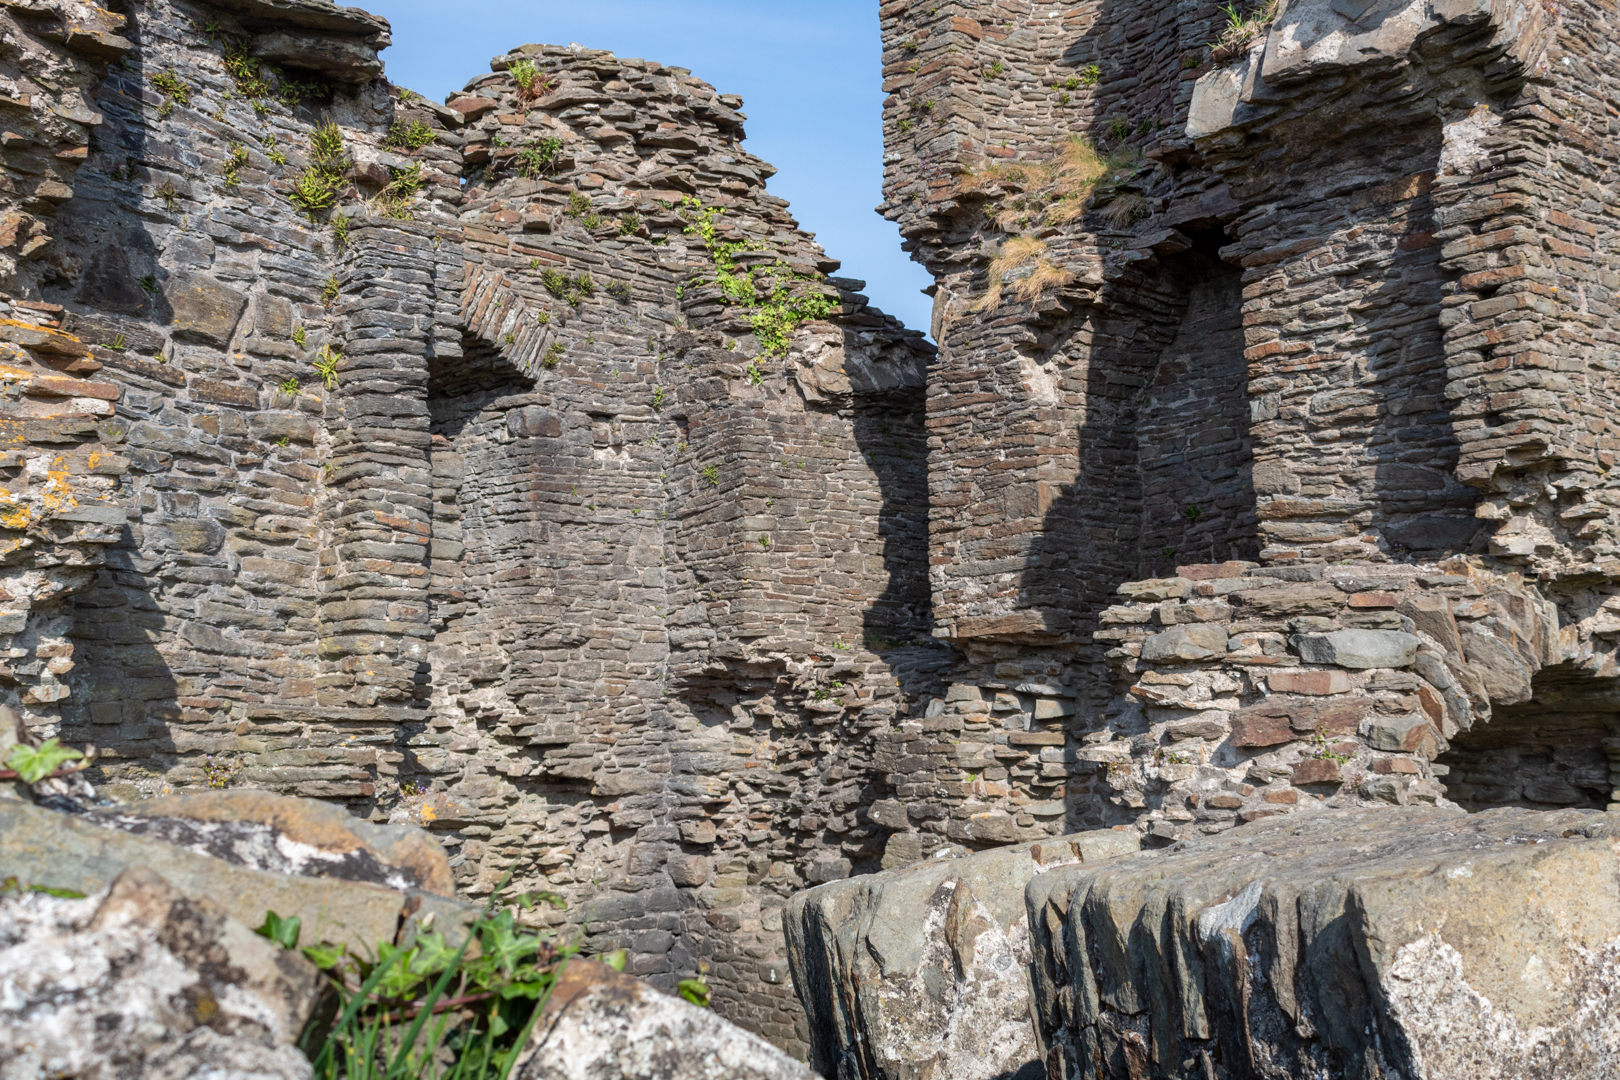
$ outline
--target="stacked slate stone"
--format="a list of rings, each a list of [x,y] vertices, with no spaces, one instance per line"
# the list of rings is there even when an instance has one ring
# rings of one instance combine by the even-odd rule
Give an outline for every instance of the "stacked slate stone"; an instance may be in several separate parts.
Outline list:
[[[1069,826],[1131,824],[1164,843],[1274,815],[1383,802],[1602,808],[1615,798],[1614,611],[1620,607],[1613,472],[1614,252],[1613,15],[1599,5],[1295,3],[1258,9],[1235,28],[1214,5],[988,3],[883,5],[887,214],[937,282],[934,330],[941,347],[928,387],[934,633],[960,649],[945,707],[1015,693],[1031,664],[1055,665],[1040,681],[1069,688],[1075,711],[1059,724]],[[1049,797],[1013,770],[1013,794]]]
[[[599,948],[629,947],[634,971],[668,985],[706,969],[718,1009],[789,1047],[804,1036],[786,974],[780,910],[792,889],[939,849],[947,832],[867,810],[930,797],[934,759],[918,749],[946,651],[929,639],[922,392],[932,347],[875,309],[763,185],[772,168],[744,151],[741,103],[678,69],[578,48],[522,47],[443,106],[380,79],[385,20],[315,0],[209,5],[154,0],[123,16],[66,0],[6,7],[4,277],[6,556],[7,693],[32,741],[54,736],[99,747],[98,787],[125,798],[233,784],[338,800],[363,816],[426,824],[450,851],[460,892],[478,897],[511,869],[515,886],[560,892]]]

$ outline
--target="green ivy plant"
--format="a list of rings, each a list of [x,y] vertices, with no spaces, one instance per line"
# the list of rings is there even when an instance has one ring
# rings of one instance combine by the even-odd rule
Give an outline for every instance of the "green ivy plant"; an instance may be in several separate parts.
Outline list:
[[[506,1080],[566,961],[579,952],[578,942],[561,944],[551,931],[533,931],[517,924],[517,913],[541,906],[564,907],[562,898],[550,892],[527,893],[501,902],[504,880],[458,946],[452,947],[443,933],[421,928],[407,947],[381,941],[373,954],[362,958],[326,941],[300,950],[325,976],[338,1001],[336,1018],[325,1028],[313,1020],[299,1043],[312,1062],[317,1080]],[[257,932],[286,949],[297,948],[301,920],[269,912]],[[602,959],[622,971],[626,957],[622,951]]]
[[[16,778],[28,784],[36,783],[52,775],[68,762],[83,759],[85,754],[77,750],[61,746],[55,737],[44,740],[38,748],[19,744],[13,747],[4,762],[4,768],[16,773]]]
[[[750,323],[765,356],[784,355],[787,351],[793,330],[802,322],[827,318],[840,303],[836,296],[820,292],[794,293],[796,283],[815,281],[815,277],[796,273],[781,259],[767,267],[738,268],[735,259],[738,254],[751,249],[746,241],[725,241],[720,239],[717,221],[724,212],[723,208],[703,205],[695,196],[685,196],[682,204],[688,223],[683,231],[700,238],[715,267],[715,283],[728,300],[750,309]]]

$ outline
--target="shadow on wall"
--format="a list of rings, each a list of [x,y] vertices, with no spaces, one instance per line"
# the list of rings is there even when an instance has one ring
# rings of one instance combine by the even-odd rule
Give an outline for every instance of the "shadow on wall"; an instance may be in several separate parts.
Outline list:
[[[1132,268],[1095,306],[1056,337],[1040,364],[1063,363],[1078,367],[1085,386],[1083,411],[1072,437],[1078,448],[1078,476],[1064,485],[1045,515],[1039,547],[1024,569],[1020,587],[1024,601],[1065,610],[1076,633],[1084,635],[1124,581],[1174,574],[1176,564],[1254,558],[1258,550],[1241,311],[1241,273],[1214,255],[1225,237],[1212,230],[1193,234],[1195,245],[1154,265]]]
[[[1541,669],[1530,682],[1531,699],[1511,705],[1494,704],[1490,720],[1452,738],[1450,749],[1435,760],[1450,771],[1444,779],[1447,796],[1471,812],[1505,806],[1545,809],[1564,807],[1607,809],[1620,776],[1611,771],[1611,753],[1620,761],[1620,679],[1593,677],[1567,664]]]
[[[903,387],[879,394],[862,394],[856,400],[853,421],[854,440],[877,478],[881,497],[877,527],[887,579],[883,590],[863,612],[863,634],[870,647],[929,637],[932,624],[931,590],[928,572],[928,460],[925,393],[924,387]]]
[[[197,515],[198,497],[179,483],[157,492],[156,506],[129,506],[131,519],[90,588],[65,600],[71,615],[76,668],[67,678],[74,692],[62,708],[64,741],[102,747],[108,764],[138,761],[132,774],[150,773],[155,782],[185,756],[230,740],[230,733],[196,729],[194,738],[175,739],[176,728],[186,720],[180,678],[156,643],[164,637],[172,605],[158,602],[163,593],[202,594],[218,571],[212,566],[226,536],[222,525]],[[162,287],[169,275],[159,261],[160,249],[139,211],[140,187],[172,191],[172,181],[146,164],[154,152],[166,159],[175,149],[150,147],[140,101],[146,81],[141,10],[128,6],[125,35],[136,48],[109,70],[93,99],[107,120],[93,132],[90,156],[75,180],[73,197],[58,213],[58,234],[90,254],[76,281],[56,259],[40,284],[49,298],[64,305],[64,330],[89,343],[123,342],[122,361],[174,377],[161,362],[135,360],[135,353],[155,354],[164,339],[149,326],[170,324],[175,315]],[[121,447],[136,472],[160,472],[173,460],[163,447]],[[216,628],[193,622],[180,631],[198,649],[224,644]],[[133,417],[124,401],[104,427],[128,431]],[[133,485],[126,477],[124,495],[133,501]]]

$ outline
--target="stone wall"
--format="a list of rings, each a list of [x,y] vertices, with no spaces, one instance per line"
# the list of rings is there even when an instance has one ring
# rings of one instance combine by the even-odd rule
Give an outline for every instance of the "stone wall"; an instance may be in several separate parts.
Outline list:
[[[1612,540],[1615,528],[1605,448],[1615,261],[1608,242],[1617,151],[1602,99],[1612,16],[1598,6],[1290,4],[1234,40],[1213,3],[1145,12],[1116,4],[884,4],[886,213],[937,282],[929,408],[935,636],[957,647],[945,709],[972,718],[1036,663],[1073,703],[1045,729],[1071,828],[1131,823],[1161,842],[1327,805],[1450,800],[1466,805],[1603,806],[1612,796]],[[1015,767],[998,799],[1051,797]],[[1060,824],[1036,821],[1017,840]]]
[[[18,703],[32,731],[100,747],[97,782],[125,798],[233,784],[335,799],[372,818],[426,824],[450,851],[461,893],[481,897],[501,878],[562,893],[598,948],[630,947],[633,970],[664,984],[707,970],[719,1010],[790,1047],[804,1036],[785,970],[779,909],[793,888],[879,866],[887,833],[865,811],[894,790],[873,762],[905,744],[945,654],[928,636],[922,391],[932,347],[876,310],[763,185],[773,169],[744,151],[741,105],[680,69],[578,48],[524,46],[442,106],[379,79],[387,23],[357,10],[300,2],[216,6],[158,1],[118,14],[53,2],[7,8],[9,121],[9,201],[6,293],[15,438],[8,607]],[[323,167],[319,139],[342,140]]]
[[[935,280],[934,348],[874,308],[764,185],[772,169],[745,151],[742,105],[681,69],[577,47],[521,46],[440,106],[381,79],[382,19],[310,0],[153,1],[118,12],[44,0],[7,5],[1,66],[5,411],[4,691],[32,731],[102,748],[96,780],[127,797],[230,783],[334,799],[370,818],[424,823],[451,852],[460,891],[480,897],[502,878],[563,892],[596,947],[630,947],[634,971],[666,984],[706,968],[721,1012],[789,1047],[805,1037],[783,964],[782,905],[794,889],[929,857],[1116,825],[1162,843],[1270,815],[1380,802],[1601,806],[1614,794],[1617,575],[1612,474],[1613,252],[1612,18],[1601,6],[1466,2],[1342,11],[1304,0],[1227,46],[1217,6],[1007,1],[883,4],[887,214]]]

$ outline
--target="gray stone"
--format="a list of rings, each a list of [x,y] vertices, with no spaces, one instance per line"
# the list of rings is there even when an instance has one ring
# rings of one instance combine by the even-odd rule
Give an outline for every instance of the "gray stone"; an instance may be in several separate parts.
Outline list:
[[[304,958],[253,933],[209,901],[185,896],[149,868],[126,869],[96,895],[73,901],[35,892],[0,894],[0,1069],[7,1078],[77,1076],[188,1078],[204,1076],[307,1080],[311,1063],[294,1045],[319,996],[320,972]]]
[[[1143,643],[1141,656],[1144,661],[1175,661],[1190,662],[1206,660],[1224,655],[1227,649],[1228,635],[1224,627],[1208,623],[1181,624],[1149,638]]]
[[[177,337],[220,345],[227,344],[246,307],[248,298],[244,292],[224,284],[210,274],[180,269],[162,282],[163,294],[171,310],[170,326]]]
[[[1109,830],[1002,848],[959,859],[935,859],[798,893],[790,900],[783,920],[795,985],[810,1020],[812,1065],[825,1076],[902,1080],[925,1074],[939,1080],[980,1080],[1012,1074],[1039,1058],[1029,1017],[1027,925],[1022,898],[1029,879],[1062,866],[1094,863],[1137,851],[1139,842],[1135,832]]]
[[[373,951],[379,942],[394,942],[408,899],[404,892],[373,883],[329,878],[299,877],[238,865],[158,839],[93,824],[80,817],[20,802],[0,802],[0,879],[14,876],[25,882],[92,893],[98,891],[127,869],[144,865],[162,876],[171,886],[187,896],[209,900],[239,922],[257,927],[269,911],[302,919],[300,942],[310,945],[324,938]]]
[[[817,1080],[814,1073],[763,1039],[724,1020],[709,1009],[700,1008],[597,963],[577,959],[566,964],[512,1073],[514,1080]]]
[[[1190,841],[1148,859],[1062,868],[1034,879],[1028,889],[1039,1027],[1057,1075],[1070,1076],[1083,1066],[1100,1080],[1176,1075],[1150,1067],[1147,1047],[1157,1046],[1158,1061],[1265,1061],[1281,1075],[1347,1078],[1373,1075],[1450,1080],[1538,1075],[1594,1080],[1620,1069],[1620,1017],[1609,1007],[1620,950],[1620,898],[1613,889],[1620,816],[1584,811],[1496,810],[1473,816],[1436,808],[1320,812],[1308,817],[1262,821],[1219,837]]]
[[[1331,664],[1353,669],[1386,668],[1400,668],[1412,665],[1421,641],[1416,636],[1400,631],[1352,629],[1335,631],[1324,635],[1299,635],[1292,639],[1302,658],[1308,663]]]

